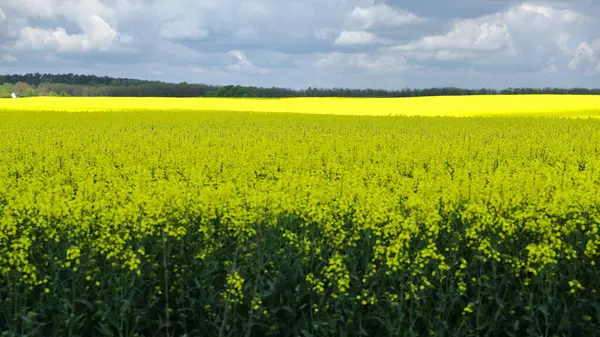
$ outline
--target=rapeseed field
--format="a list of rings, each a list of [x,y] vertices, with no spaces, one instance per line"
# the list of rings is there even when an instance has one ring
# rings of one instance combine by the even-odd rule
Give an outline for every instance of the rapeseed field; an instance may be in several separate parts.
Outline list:
[[[6,109],[24,111],[84,111],[171,111],[175,110],[196,111],[232,111],[273,112],[337,115],[401,116],[462,116],[519,115],[579,117],[600,117],[600,96],[586,95],[484,95],[481,96],[453,96],[398,98],[284,98],[279,99],[267,98],[263,99],[251,98],[141,98],[95,97],[40,97],[12,100],[0,100],[0,109]]]
[[[561,118],[570,116],[590,117],[598,112],[597,98],[583,97],[578,105],[543,100],[536,111],[530,98],[514,96],[528,116],[511,115],[519,106],[485,105],[501,98],[460,98],[464,109],[447,104],[451,98],[436,98],[419,109],[390,101],[324,100],[320,109],[316,99],[290,100],[273,113],[266,111],[271,101],[230,100],[218,110],[216,99],[185,100],[168,108],[166,99],[63,99],[26,99],[0,101],[0,336],[589,336],[600,330],[600,258],[600,120]],[[499,113],[502,108],[507,115],[463,118],[386,115],[443,114]],[[528,115],[555,111],[556,117],[534,117]],[[360,114],[382,114],[383,116],[338,116],[334,114]],[[298,114],[311,108],[318,114]]]

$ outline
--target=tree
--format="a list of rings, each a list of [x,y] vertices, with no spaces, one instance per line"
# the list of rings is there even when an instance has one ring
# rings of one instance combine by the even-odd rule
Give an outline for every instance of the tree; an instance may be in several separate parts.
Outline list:
[[[38,95],[44,96],[48,95],[50,91],[49,84],[45,83],[42,83],[36,87],[36,92],[37,90]]]
[[[5,88],[6,87],[1,86],[0,87],[0,98],[7,98],[11,97],[11,93],[13,93]]]
[[[18,81],[14,86],[13,90],[17,95],[22,96],[26,96],[26,93],[33,89],[27,83]]]
[[[82,96],[120,96],[157,97],[266,97],[323,97],[327,96],[342,97],[408,97],[454,95],[538,94],[589,94],[600,95],[600,88],[595,89],[581,88],[510,88],[499,90],[482,88],[478,89],[467,89],[451,87],[415,89],[406,88],[395,90],[371,89],[321,88],[309,87],[303,90],[296,90],[287,88],[267,87],[259,87],[232,85],[223,86],[187,83],[188,82],[172,83],[124,78],[100,77],[92,75],[60,74],[43,74],[36,73],[21,75],[17,74],[7,75],[0,75],[0,81],[5,89],[23,95],[48,95],[51,91],[59,95]],[[21,82],[15,90],[13,83]],[[27,83],[34,89],[28,92]]]
[[[38,95],[37,91],[30,87],[31,88],[26,89],[24,93],[21,95],[24,97],[31,97],[38,96]]]

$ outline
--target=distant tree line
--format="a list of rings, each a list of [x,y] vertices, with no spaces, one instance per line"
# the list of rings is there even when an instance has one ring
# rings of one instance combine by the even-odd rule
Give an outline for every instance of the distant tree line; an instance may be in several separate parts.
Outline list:
[[[417,89],[406,88],[398,90],[366,89],[322,88],[309,88],[301,90],[274,87],[268,88],[262,87],[229,85],[225,86],[208,85],[204,84],[174,83],[104,76],[69,74],[48,74],[33,73],[27,74],[0,75],[0,83],[4,83],[0,89],[0,97],[8,97],[13,92],[22,97],[33,96],[112,96],[135,97],[268,97],[276,98],[285,97],[400,97],[478,95],[517,94],[600,94],[600,89],[576,88],[509,88],[500,90],[492,89],[467,89],[452,87]]]

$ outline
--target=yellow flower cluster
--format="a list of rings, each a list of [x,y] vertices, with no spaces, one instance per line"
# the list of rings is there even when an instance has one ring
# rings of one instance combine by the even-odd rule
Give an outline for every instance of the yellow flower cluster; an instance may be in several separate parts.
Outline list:
[[[186,240],[194,240],[199,248],[191,256],[198,263],[209,261],[218,253],[230,260],[258,261],[258,246],[279,245],[276,257],[297,256],[304,267],[303,282],[316,296],[356,299],[364,306],[382,299],[417,298],[446,281],[464,296],[482,275],[473,275],[472,263],[495,265],[517,276],[534,277],[549,267],[576,258],[593,266],[599,257],[600,153],[600,121],[510,117],[469,118],[413,117],[364,117],[195,111],[17,112],[0,111],[0,280],[18,280],[26,285],[46,287],[42,281],[53,277],[39,268],[52,264],[74,271],[81,269],[89,283],[97,279],[96,261],[106,261],[115,269],[138,275],[156,273],[155,247],[176,243],[168,262],[182,260]],[[228,273],[221,290],[226,302],[241,303],[246,299],[258,311],[263,303],[243,291],[244,282],[254,271],[254,266]],[[384,279],[395,287],[385,294],[373,294],[368,287]],[[263,278],[275,277],[274,263],[266,257],[260,268]],[[177,277],[185,273],[185,265],[173,265],[173,287],[177,288]],[[278,240],[265,242],[263,230],[278,234]],[[581,284],[573,279],[570,291],[581,291]],[[392,284],[397,279],[409,280],[404,285]],[[469,304],[464,313],[474,310]]]
[[[226,284],[226,289],[221,295],[227,302],[232,303],[243,303],[243,299],[244,295],[242,289],[244,283],[244,279],[236,272],[232,272],[227,275]],[[259,303],[253,303],[254,306],[261,304]]]

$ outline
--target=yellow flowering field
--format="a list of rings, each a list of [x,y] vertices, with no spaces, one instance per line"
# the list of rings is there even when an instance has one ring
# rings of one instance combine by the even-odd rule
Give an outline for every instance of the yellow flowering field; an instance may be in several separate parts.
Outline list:
[[[590,95],[482,95],[480,96],[453,96],[398,98],[273,98],[141,98],[99,97],[40,97],[11,100],[0,100],[0,109],[27,111],[123,111],[170,111],[175,110],[198,111],[241,111],[301,113],[335,115],[360,115],[381,116],[398,115],[413,116],[417,115],[430,116],[474,116],[527,114],[532,115],[546,115],[570,117],[600,117],[600,96]]]
[[[555,104],[556,117],[513,116],[519,107],[505,106],[506,116],[468,117],[387,116],[445,109],[453,115],[461,110],[434,98],[419,110],[378,100],[361,114],[380,114],[385,116],[339,116],[347,107],[364,108],[367,100],[322,100],[289,100],[276,114],[265,111],[244,112],[243,100],[228,100],[219,110],[215,99],[195,99],[168,108],[166,99],[64,99],[64,110],[58,98],[0,100],[0,336],[588,336],[600,330],[599,260],[600,190],[600,119],[561,117],[593,115],[597,99],[584,96],[580,105]],[[490,99],[461,97],[467,116],[478,109],[486,113],[501,111]],[[513,103],[523,102],[526,113],[533,113],[530,98],[515,96]],[[267,109],[271,103],[249,102],[251,109]],[[541,100],[539,112],[550,112],[550,104]],[[312,107],[317,114],[298,114]]]

